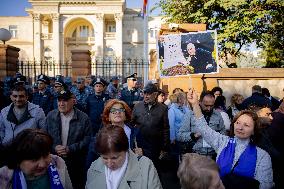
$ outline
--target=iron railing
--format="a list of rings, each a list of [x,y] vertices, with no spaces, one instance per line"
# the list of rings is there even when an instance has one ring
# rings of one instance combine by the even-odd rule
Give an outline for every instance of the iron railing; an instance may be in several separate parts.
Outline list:
[[[136,72],[139,79],[143,80],[145,74],[145,71],[149,69],[149,63],[141,59],[127,59],[105,58],[95,58],[90,64],[91,74],[97,77],[101,77],[107,80],[111,79],[111,77],[116,76],[123,80],[128,76]],[[57,75],[61,75],[65,76],[72,77],[72,61],[64,62],[59,62],[61,63],[50,61],[43,61],[39,62],[33,61],[19,61],[17,64],[17,71],[30,78],[31,82],[35,82],[38,75],[43,74],[48,76],[53,77]]]

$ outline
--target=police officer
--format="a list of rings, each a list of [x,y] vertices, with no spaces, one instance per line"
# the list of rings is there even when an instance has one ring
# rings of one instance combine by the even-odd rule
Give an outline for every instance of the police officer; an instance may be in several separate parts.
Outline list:
[[[88,97],[86,101],[86,111],[90,118],[92,123],[93,130],[93,134],[95,135],[99,129],[101,125],[101,115],[103,111],[105,102],[111,98],[108,97],[110,96],[104,93],[104,92],[106,85],[106,81],[101,78],[97,78],[93,80],[92,85],[94,88],[94,94],[93,94],[89,96]]]
[[[54,98],[53,105],[53,109],[57,109],[58,108],[58,104],[57,102],[59,93],[64,90],[67,90],[67,87],[62,78],[63,77],[56,77],[54,84],[54,93],[53,91]]]
[[[38,76],[37,83],[38,91],[33,94],[32,103],[39,105],[43,110],[45,114],[46,116],[47,114],[47,113],[53,109],[53,102],[54,98],[50,91],[47,88],[47,87],[49,84],[49,78],[46,76],[42,74]]]
[[[111,78],[109,85],[108,84],[106,91],[108,95],[109,93],[110,98],[117,99],[118,99],[120,95],[119,82],[119,78],[116,76],[115,76]]]
[[[85,86],[85,79],[80,77],[78,77],[76,81],[76,86],[74,86],[71,88],[71,92],[75,95],[76,99],[77,102],[75,106],[80,110],[84,112],[86,112],[86,101],[87,97],[91,94],[93,94],[93,89],[89,86]]]
[[[120,100],[122,100],[126,102],[131,109],[133,109],[134,105],[140,101],[142,101],[143,100],[142,91],[141,91],[135,87],[137,82],[136,73],[133,74],[127,77],[127,87],[126,87],[121,91],[121,95]]]

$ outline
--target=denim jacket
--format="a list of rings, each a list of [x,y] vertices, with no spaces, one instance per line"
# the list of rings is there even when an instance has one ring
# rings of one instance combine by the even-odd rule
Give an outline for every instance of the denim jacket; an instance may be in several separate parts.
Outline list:
[[[188,112],[190,113],[187,113],[184,119],[178,132],[178,140],[182,142],[186,142],[190,140],[191,140],[191,133],[196,133],[196,121],[194,117],[194,115],[192,111]],[[219,111],[213,110],[213,112],[210,118],[209,123],[209,127],[218,132],[222,134],[225,134],[226,130],[225,131],[225,126],[221,115]],[[197,141],[193,148],[193,150],[197,152],[202,154],[203,152],[205,153],[210,152],[214,152],[214,149],[211,147],[204,147],[203,144],[203,140],[201,136]]]
[[[172,141],[177,139],[178,132],[181,126],[181,124],[183,120],[184,119],[186,114],[190,111],[188,107],[184,105],[181,107],[176,103],[172,103],[168,111],[168,116],[170,128],[170,140]]]

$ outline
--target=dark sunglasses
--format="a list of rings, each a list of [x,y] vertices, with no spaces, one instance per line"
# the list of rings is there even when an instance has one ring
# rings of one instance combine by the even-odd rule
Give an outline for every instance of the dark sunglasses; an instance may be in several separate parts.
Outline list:
[[[118,112],[122,113],[120,112],[125,112],[125,109],[123,108],[115,109],[117,108],[111,108],[110,111],[110,113],[114,113]]]

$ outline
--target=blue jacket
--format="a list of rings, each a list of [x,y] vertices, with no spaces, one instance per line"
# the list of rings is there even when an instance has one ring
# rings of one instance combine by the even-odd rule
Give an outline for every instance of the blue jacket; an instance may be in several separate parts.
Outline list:
[[[44,93],[37,92],[33,94],[32,103],[33,103],[40,106],[43,110],[46,116],[52,109],[53,111],[53,102],[54,98],[50,91],[49,90],[45,90]]]
[[[86,112],[86,101],[89,95],[93,94],[93,91],[91,87],[83,87],[85,88],[81,91],[75,86],[70,89],[73,94],[75,95],[77,103],[76,106],[77,108],[84,112]]]
[[[121,95],[120,100],[122,100],[126,102],[131,109],[133,109],[134,105],[133,102],[136,101],[142,101],[143,99],[142,95],[141,95],[142,93],[143,92],[137,89],[136,88],[132,90],[128,90],[128,88],[124,88],[121,92]]]
[[[253,95],[247,98],[243,101],[241,106],[243,110],[244,109],[248,109],[250,107],[248,106],[256,105],[260,107],[266,106],[270,107],[272,106],[271,102],[268,98],[264,97],[261,93],[254,92],[256,93],[251,94]]]
[[[101,115],[103,112],[104,106],[106,101],[107,101],[110,99],[108,95],[106,94],[99,95],[93,94],[86,99],[86,112],[89,116],[92,123],[93,133],[95,135],[99,129],[101,125],[102,122]]]
[[[43,111],[39,106],[32,103],[28,102],[27,108],[22,118],[18,121],[15,116],[13,112],[14,103],[13,105],[13,103],[6,107],[1,110],[0,119],[0,142],[5,145],[6,144],[16,137],[17,134],[23,130],[29,128],[37,128],[39,129],[44,127],[45,123],[45,115]]]
[[[190,111],[188,107],[184,105],[184,106],[181,107],[181,110],[178,105],[179,104],[173,103],[170,107],[168,111],[168,115],[170,130],[170,139],[171,141],[176,140],[179,129],[184,118],[186,113],[188,113]]]
[[[187,142],[191,140],[195,140],[196,139],[192,136],[195,132],[196,134],[196,129],[199,125],[196,125],[196,120],[192,111],[190,110],[185,116],[181,124],[181,126],[178,132],[178,141],[185,142]],[[214,109],[209,121],[208,126],[212,129],[222,134],[226,133],[224,122],[220,113]],[[213,148],[209,147],[204,147],[203,144],[203,139],[201,136],[196,142],[196,143],[193,148],[194,151],[201,154],[205,152],[214,152]]]
[[[109,94],[110,98],[114,99],[118,99],[120,95],[120,89],[119,88],[114,86],[113,83],[110,83],[107,87],[106,92]]]

